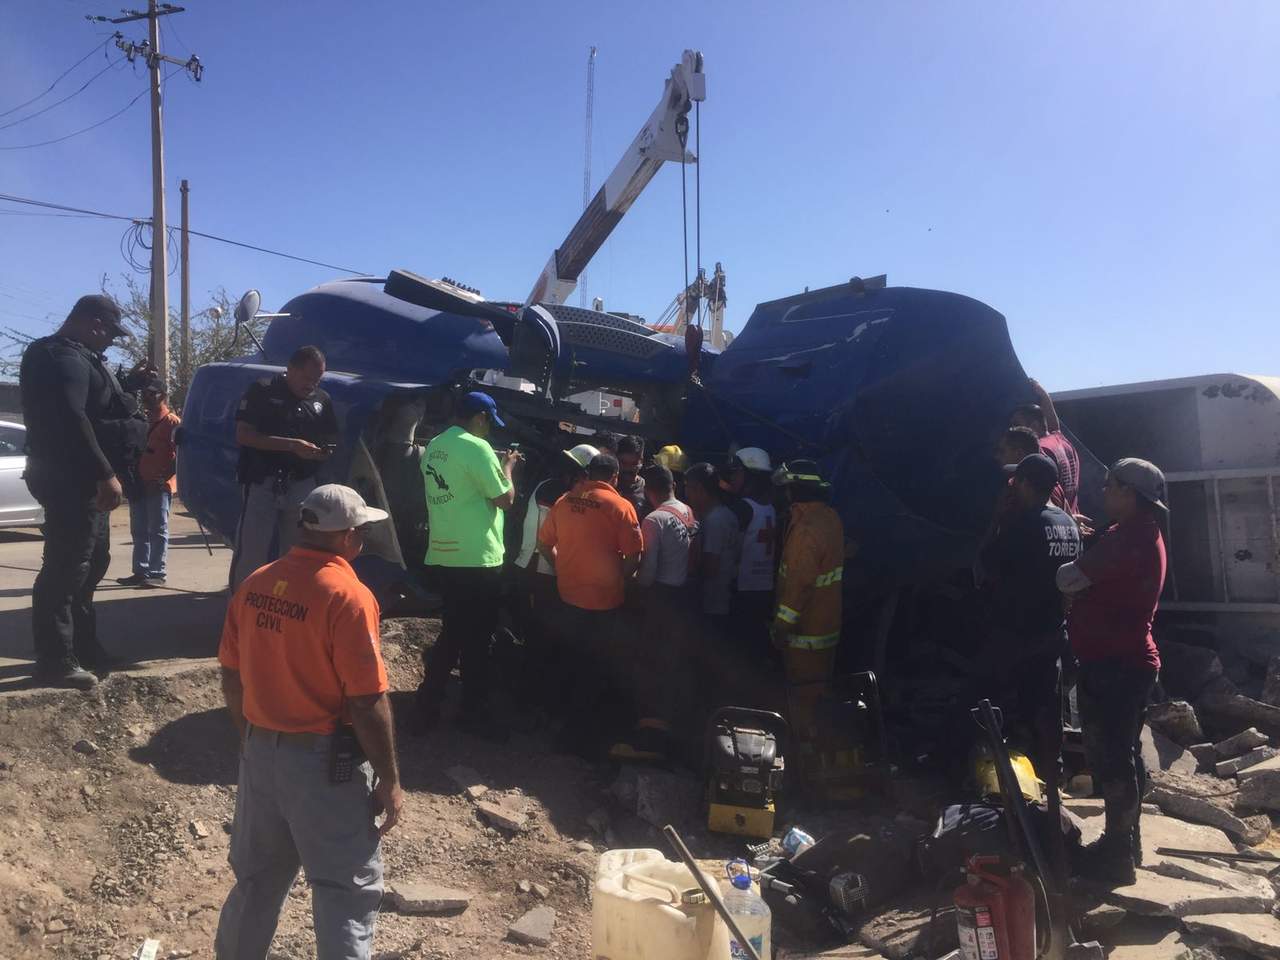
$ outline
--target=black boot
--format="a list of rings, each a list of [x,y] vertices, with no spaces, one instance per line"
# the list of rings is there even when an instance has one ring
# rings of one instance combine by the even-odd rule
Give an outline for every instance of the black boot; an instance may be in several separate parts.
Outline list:
[[[1076,871],[1081,877],[1113,888],[1133,884],[1136,880],[1136,870],[1130,835],[1119,842],[1104,834],[1098,841],[1081,849],[1076,860]]]
[[[93,689],[98,683],[97,678],[91,673],[83,669],[75,659],[69,659],[60,662],[37,666],[32,679],[39,686],[76,689],[85,691]]]

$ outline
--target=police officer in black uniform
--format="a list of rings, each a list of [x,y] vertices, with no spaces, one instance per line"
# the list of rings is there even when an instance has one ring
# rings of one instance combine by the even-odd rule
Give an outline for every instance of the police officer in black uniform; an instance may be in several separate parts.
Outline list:
[[[252,383],[243,396],[236,417],[236,440],[240,447],[238,478],[243,488],[243,503],[231,570],[231,590],[235,590],[244,578],[290,548],[296,536],[300,503],[317,486],[316,475],[322,462],[332,453],[340,433],[329,395],[317,386],[325,371],[325,355],[315,346],[302,346],[293,354],[283,375]]]
[[[109,513],[122,502],[122,484],[145,444],[146,421],[139,416],[136,400],[126,394],[101,357],[116,338],[126,335],[118,305],[104,294],[80,297],[56,334],[33,341],[25,350],[20,364],[20,389],[27,434],[27,458],[25,482],[45,511],[43,563],[33,585],[32,613],[37,683],[90,690],[98,680],[87,669],[105,670],[109,658],[97,638],[92,596],[109,565]]]

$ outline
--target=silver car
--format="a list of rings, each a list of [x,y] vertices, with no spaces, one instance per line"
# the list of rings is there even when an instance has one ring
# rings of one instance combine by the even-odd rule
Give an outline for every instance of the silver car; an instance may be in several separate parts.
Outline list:
[[[43,510],[29,491],[22,477],[26,463],[25,448],[26,430],[22,424],[8,421],[0,421],[0,528],[40,526],[44,521]]]

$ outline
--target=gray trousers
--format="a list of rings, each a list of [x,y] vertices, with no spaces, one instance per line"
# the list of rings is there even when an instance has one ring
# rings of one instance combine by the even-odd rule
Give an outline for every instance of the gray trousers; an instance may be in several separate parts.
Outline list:
[[[233,593],[243,580],[260,567],[285,554],[296,541],[300,504],[318,484],[314,478],[291,481],[278,492],[272,479],[244,486],[242,509],[231,567],[230,586]],[[276,551],[272,552],[272,545],[278,543]]]
[[[250,727],[240,758],[238,789],[229,860],[236,879],[221,912],[215,943],[215,960],[266,960],[282,907],[301,865],[311,888],[317,960],[368,960],[371,954],[374,926],[383,891],[383,873],[378,834],[373,822],[372,770],[366,761],[355,768],[351,782],[340,784],[329,783],[329,737],[317,737],[311,746],[285,741],[275,732]]]

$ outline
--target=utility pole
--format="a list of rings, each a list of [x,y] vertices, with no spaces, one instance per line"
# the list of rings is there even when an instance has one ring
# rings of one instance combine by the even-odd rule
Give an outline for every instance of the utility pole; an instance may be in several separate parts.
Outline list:
[[[162,102],[160,63],[159,22],[155,0],[148,0],[149,43],[154,55],[148,58],[150,81],[153,219],[151,277],[152,361],[166,380],[170,379],[167,274],[167,239],[165,210]]]
[[[185,388],[190,382],[191,341],[190,336],[189,229],[189,188],[187,179],[180,181],[181,201],[180,283],[180,333],[179,356],[179,382]]]
[[[87,16],[89,21],[121,24],[146,19],[148,23],[148,39],[139,45],[126,40],[117,32],[115,42],[131,63],[141,54],[148,66],[150,77],[153,216],[150,298],[152,351],[150,360],[167,380],[171,375],[168,319],[167,258],[167,236],[165,212],[165,179],[164,172],[161,63],[167,62],[186,68],[198,82],[202,78],[203,66],[195,55],[184,61],[164,56],[160,48],[159,17],[183,12],[185,8],[154,0],[147,0],[147,11],[125,10],[121,17]]]
[[[593,128],[594,74],[597,50],[596,46],[590,46],[588,55],[586,89],[584,169],[583,184],[583,211],[587,209],[591,199],[590,194]],[[588,296],[585,269],[579,278],[580,306],[585,308],[588,304]]]

